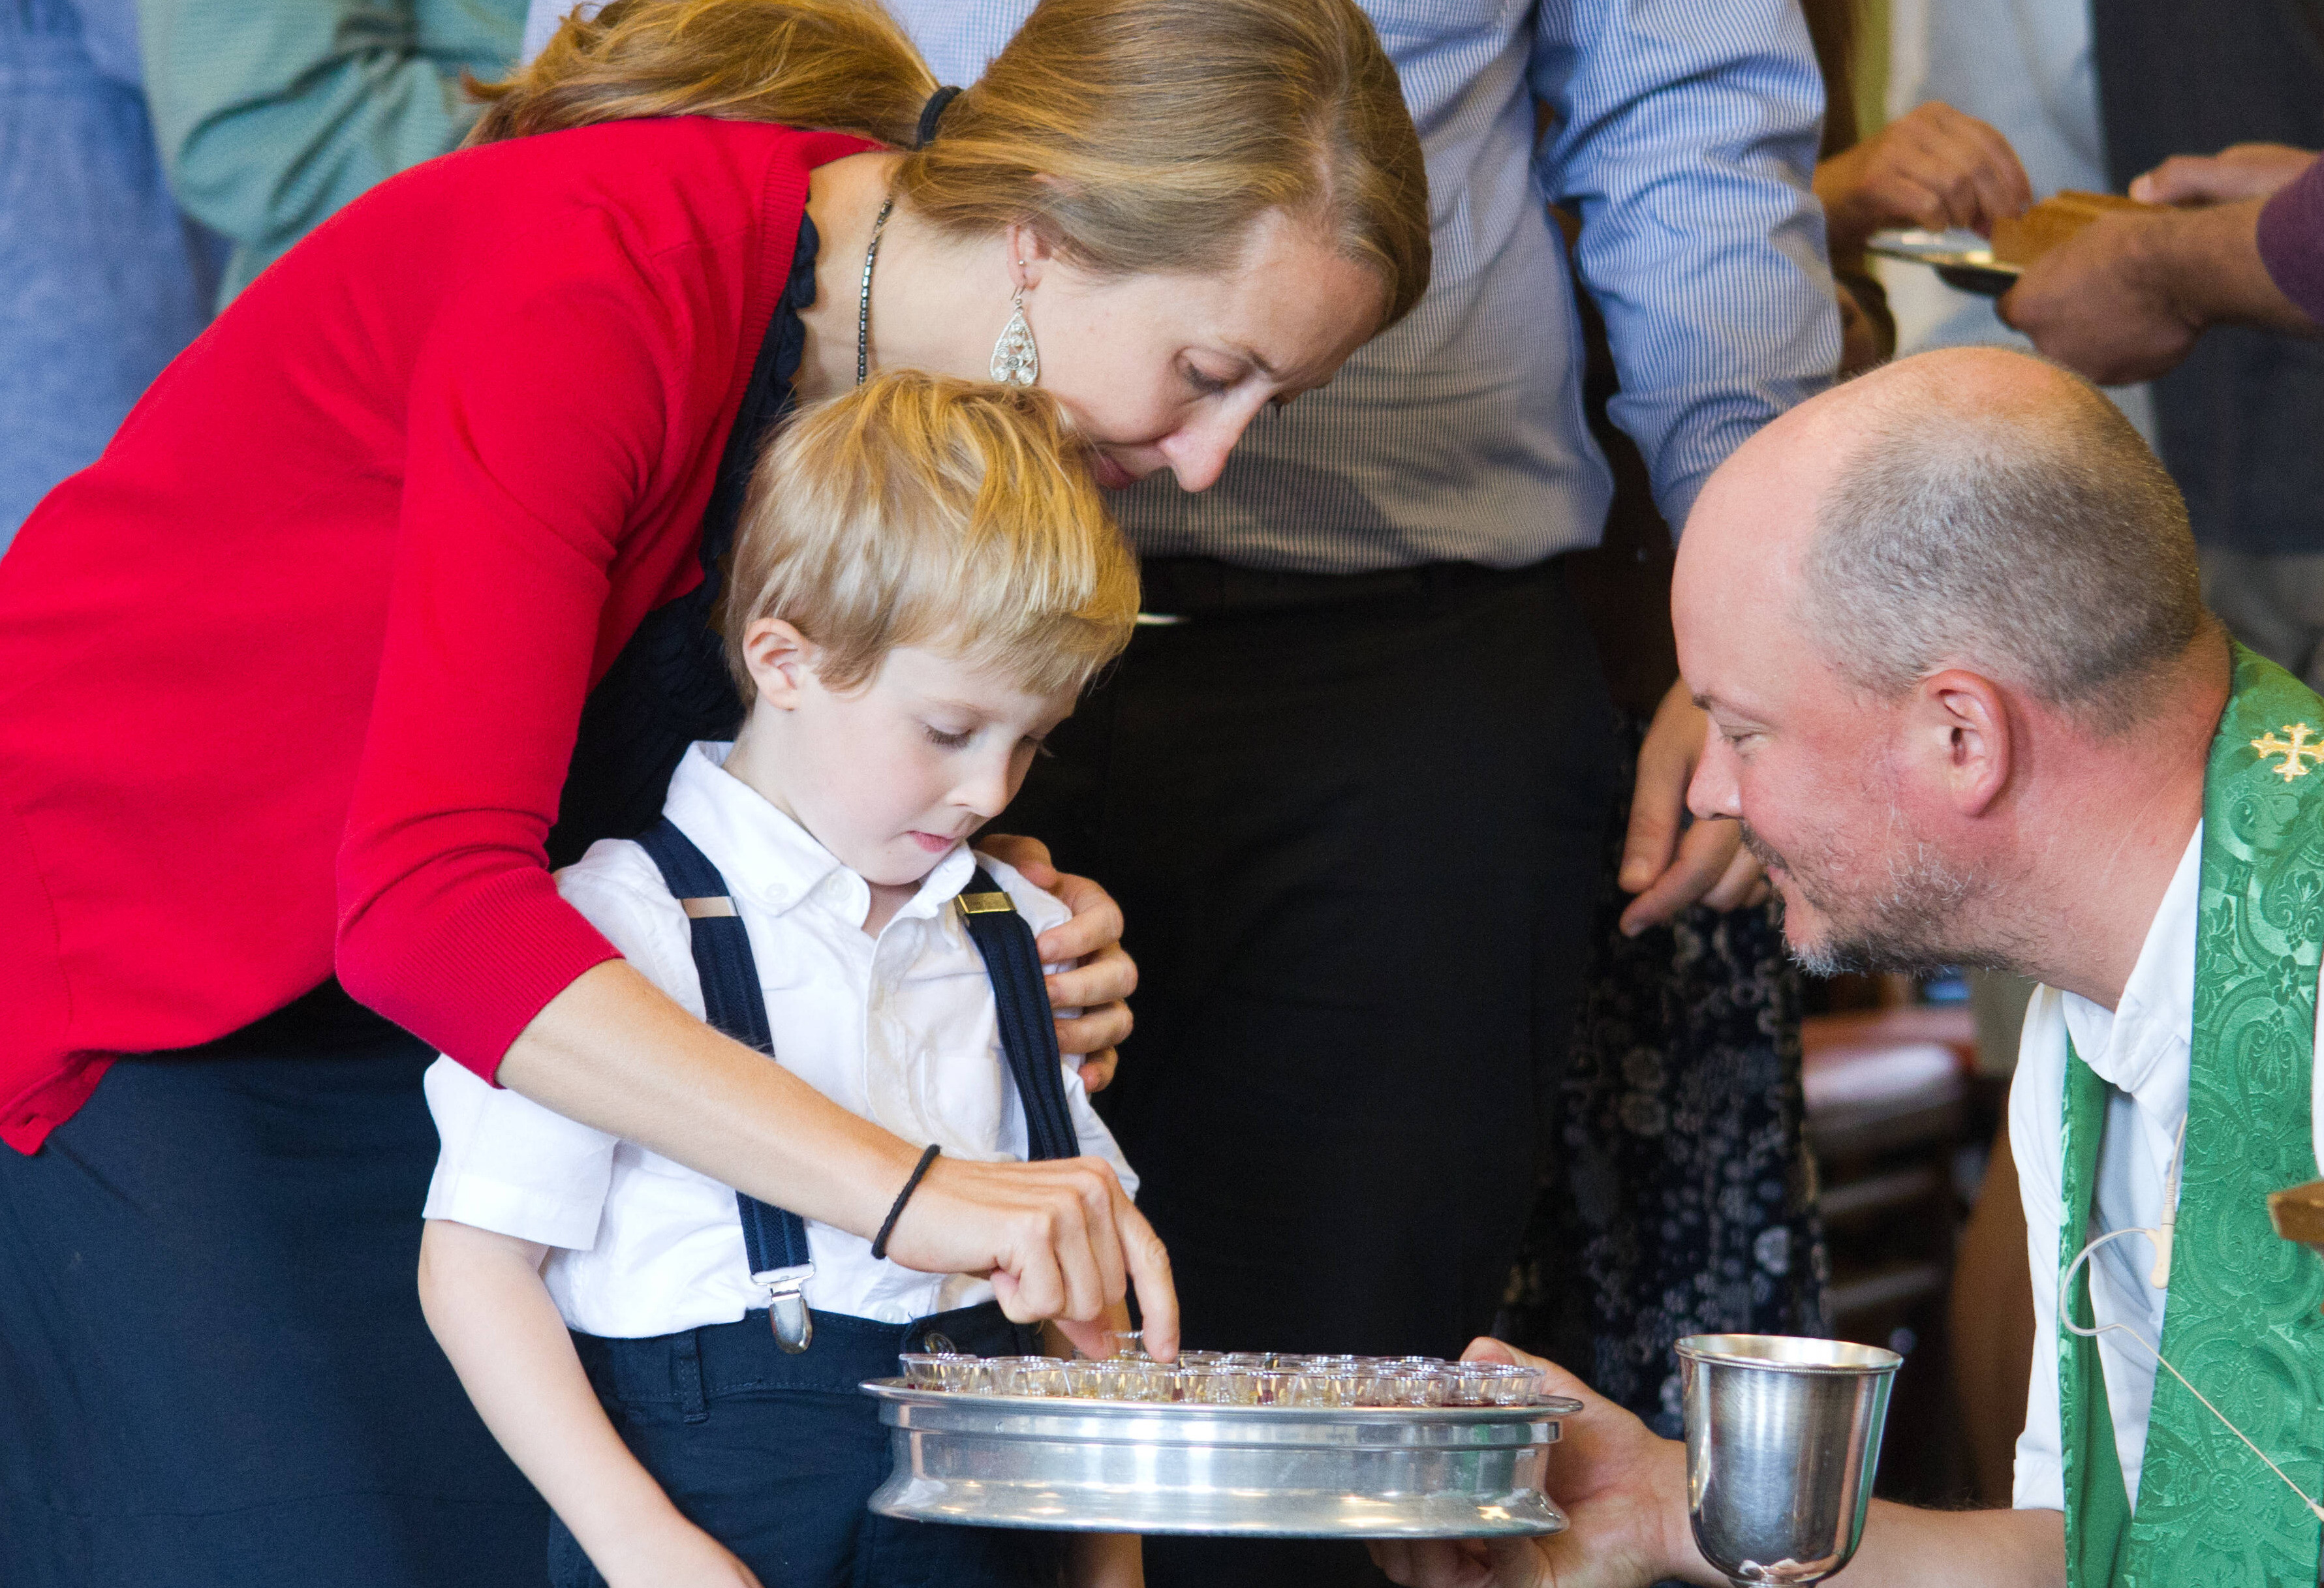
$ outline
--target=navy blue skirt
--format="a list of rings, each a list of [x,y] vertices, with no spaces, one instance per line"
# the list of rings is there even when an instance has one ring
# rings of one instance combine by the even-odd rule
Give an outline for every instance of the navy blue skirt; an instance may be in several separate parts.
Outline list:
[[[31,1157],[0,1150],[0,1582],[11,1588],[307,1588],[327,1583],[374,1588],[520,1588],[545,1583],[549,1513],[477,1418],[421,1318],[414,1280],[424,1196],[438,1145],[420,1084],[432,1051],[375,1017],[314,999],[204,1049],[117,1061],[84,1108]]]

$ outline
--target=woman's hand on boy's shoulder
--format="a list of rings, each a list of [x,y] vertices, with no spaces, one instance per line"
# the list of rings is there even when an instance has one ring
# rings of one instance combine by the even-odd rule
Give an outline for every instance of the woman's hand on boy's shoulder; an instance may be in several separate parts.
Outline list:
[[[1044,963],[1065,963],[1073,968],[1047,977],[1047,989],[1054,1008],[1080,1008],[1079,1015],[1057,1021],[1058,1043],[1063,1053],[1084,1056],[1080,1072],[1086,1092],[1096,1093],[1111,1081],[1116,1066],[1118,1044],[1129,1035],[1134,1022],[1126,1001],[1138,983],[1138,968],[1120,945],[1124,920],[1120,906],[1096,881],[1056,871],[1046,845],[1028,837],[1001,835],[980,837],[975,847],[1013,867],[1032,884],[1056,895],[1074,913],[1069,920],[1038,935],[1036,947]]]

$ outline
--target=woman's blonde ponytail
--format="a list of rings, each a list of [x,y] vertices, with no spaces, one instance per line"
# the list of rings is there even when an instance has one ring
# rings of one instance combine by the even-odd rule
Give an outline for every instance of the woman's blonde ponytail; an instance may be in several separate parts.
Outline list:
[[[568,19],[540,57],[506,81],[476,88],[489,106],[471,141],[480,142],[626,118],[696,115],[856,133],[907,152],[893,176],[899,204],[946,233],[966,238],[1029,223],[1065,256],[1102,275],[1215,272],[1233,267],[1261,216],[1277,211],[1307,225],[1382,279],[1385,326],[1402,317],[1425,289],[1431,257],[1423,153],[1394,70],[1355,0],[1041,0],[1017,34],[943,115],[942,136],[918,149],[919,115],[937,84],[903,32],[872,0],[613,0],[594,20]]]
[[[538,57],[503,82],[470,85],[487,106],[468,141],[478,143],[617,120],[693,115],[853,133],[897,147],[911,146],[922,106],[937,84],[905,33],[873,0],[613,0],[592,18],[568,18]]]

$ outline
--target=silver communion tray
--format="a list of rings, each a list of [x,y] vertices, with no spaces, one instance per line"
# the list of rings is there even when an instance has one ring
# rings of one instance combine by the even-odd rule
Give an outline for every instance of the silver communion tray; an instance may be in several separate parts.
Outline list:
[[[1563,1530],[1567,1519],[1544,1492],[1551,1446],[1579,1401],[1560,1399],[1524,1407],[1338,1409],[1140,1403],[948,1392],[888,1379],[865,1382],[890,1431],[895,1469],[869,1501],[872,1511],[907,1519],[1035,1528],[1257,1537],[1436,1538],[1543,1535]]]

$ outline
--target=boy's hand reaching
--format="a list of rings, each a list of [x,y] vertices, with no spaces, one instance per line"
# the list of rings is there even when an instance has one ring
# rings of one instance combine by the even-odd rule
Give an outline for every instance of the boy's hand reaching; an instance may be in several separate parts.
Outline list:
[[[1047,847],[1038,840],[1019,836],[980,836],[975,847],[1018,869],[1033,885],[1053,893],[1074,912],[1073,919],[1039,935],[1036,948],[1045,964],[1069,963],[1072,968],[1047,978],[1047,993],[1054,1008],[1080,1008],[1078,1016],[1056,1021],[1059,1047],[1065,1054],[1084,1056],[1080,1073],[1086,1092],[1098,1093],[1111,1081],[1117,1065],[1117,1045],[1130,1034],[1133,1021],[1126,1001],[1138,983],[1137,967],[1120,945],[1124,923],[1120,908],[1097,882],[1056,871]]]

